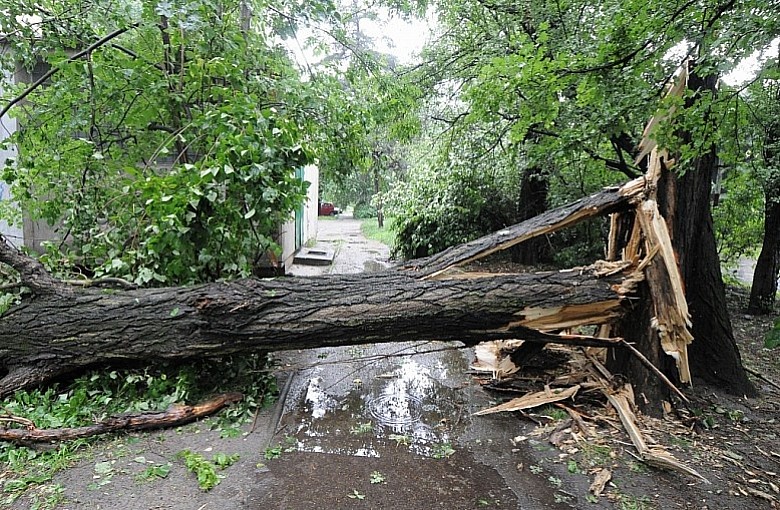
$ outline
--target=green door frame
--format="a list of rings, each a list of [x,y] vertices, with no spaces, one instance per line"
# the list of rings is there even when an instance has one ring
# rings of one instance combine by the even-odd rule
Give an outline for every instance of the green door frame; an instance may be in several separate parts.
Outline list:
[[[295,211],[295,251],[299,250],[303,245],[303,240],[304,234],[303,230],[305,209],[304,208],[304,203],[301,203]],[[303,181],[304,177],[304,168],[296,168],[295,173],[296,177]]]

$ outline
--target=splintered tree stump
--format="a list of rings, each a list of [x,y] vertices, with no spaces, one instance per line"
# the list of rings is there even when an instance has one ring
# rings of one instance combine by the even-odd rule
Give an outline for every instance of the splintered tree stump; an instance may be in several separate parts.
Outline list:
[[[620,274],[599,278],[593,270],[576,269],[567,271],[495,276],[489,278],[422,281],[400,272],[263,280],[253,279],[180,288],[141,289],[126,291],[73,289],[69,292],[38,295],[9,310],[0,321],[0,395],[43,382],[54,377],[88,367],[116,363],[199,358],[265,351],[373,343],[429,340],[460,341],[468,345],[487,340],[521,338],[524,330],[541,342],[555,339],[528,328],[549,330],[609,322],[621,314],[625,291]]]

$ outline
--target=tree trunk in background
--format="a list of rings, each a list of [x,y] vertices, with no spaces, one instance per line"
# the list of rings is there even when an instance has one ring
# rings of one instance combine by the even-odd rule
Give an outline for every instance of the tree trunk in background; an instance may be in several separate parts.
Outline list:
[[[768,314],[773,312],[777,287],[777,280],[780,269],[780,203],[777,198],[768,195],[767,193],[765,211],[764,237],[761,252],[758,258],[752,283],[748,309],[748,313],[755,314]]]
[[[666,173],[659,182],[658,191],[659,207],[669,226],[674,247],[678,257],[692,320],[692,332],[694,340],[689,349],[692,373],[734,394],[755,395],[756,391],[743,368],[741,358],[734,338],[727,305],[711,215],[711,184],[719,163],[714,146],[710,151],[695,159],[684,175],[678,176]],[[715,92],[717,76],[700,77],[692,67],[689,72],[688,87],[693,90]],[[690,141],[691,133],[682,133],[683,139]],[[698,94],[690,102],[696,101]]]
[[[547,173],[537,168],[528,168],[524,173],[522,179],[519,200],[519,214],[516,222],[521,222],[541,214],[547,210],[548,206],[547,202],[549,186]],[[539,236],[514,247],[511,251],[512,262],[528,265],[536,265],[542,263],[549,262],[551,258],[550,247],[546,236]]]
[[[375,159],[375,162],[373,172],[373,180],[375,198],[380,192],[381,190],[381,176],[378,164],[379,159]],[[380,197],[377,201],[376,205],[378,228],[384,228],[384,224],[383,205]]]
[[[780,269],[780,178],[775,175],[765,187],[765,213],[764,236],[762,247],[755,269],[751,290],[748,312],[755,314],[767,314],[773,311],[777,289],[777,280]],[[774,116],[766,122],[763,144],[763,154],[764,164],[769,168],[776,168],[780,161],[780,118]],[[775,104],[780,107],[780,87],[776,87],[774,93],[771,97]]]

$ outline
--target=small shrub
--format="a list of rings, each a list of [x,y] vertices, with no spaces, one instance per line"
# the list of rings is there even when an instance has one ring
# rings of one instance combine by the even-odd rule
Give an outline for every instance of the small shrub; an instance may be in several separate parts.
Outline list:
[[[377,218],[377,211],[375,207],[369,203],[362,202],[355,205],[353,212],[353,218],[358,219]]]
[[[764,338],[764,344],[767,349],[774,349],[780,347],[780,318],[774,322],[773,327],[766,334]]]

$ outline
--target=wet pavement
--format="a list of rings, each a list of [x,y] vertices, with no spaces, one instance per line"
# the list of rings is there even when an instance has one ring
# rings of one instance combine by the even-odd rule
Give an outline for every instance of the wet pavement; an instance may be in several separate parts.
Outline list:
[[[277,354],[285,380],[278,421],[270,448],[272,453],[262,469],[263,493],[255,495],[265,508],[294,509],[317,508],[529,508],[568,508],[539,473],[538,478],[522,471],[523,451],[513,447],[511,439],[521,433],[522,424],[513,416],[472,417],[472,413],[491,404],[491,399],[468,375],[471,351],[449,343],[422,342],[330,348]],[[336,250],[335,262],[330,268],[293,266],[291,274],[309,276],[323,272],[350,273],[383,269],[388,266],[388,247],[362,237],[359,221],[342,218],[319,223],[318,241]]]
[[[389,266],[389,248],[381,242],[368,239],[363,236],[360,228],[361,222],[349,216],[343,215],[336,218],[320,218],[318,225],[317,246],[335,252],[335,257],[332,265],[322,267],[293,264],[288,272],[295,276],[312,276],[329,273],[338,274],[369,272],[379,271]]]

